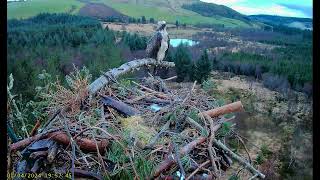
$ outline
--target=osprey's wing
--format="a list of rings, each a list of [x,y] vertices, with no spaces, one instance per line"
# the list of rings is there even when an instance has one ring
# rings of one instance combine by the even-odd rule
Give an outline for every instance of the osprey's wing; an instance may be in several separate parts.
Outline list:
[[[169,51],[170,45],[170,38],[168,34],[168,39],[167,44],[168,42],[168,47],[166,51],[165,52],[165,57],[166,57]]]
[[[161,44],[162,36],[160,32],[156,32],[150,39],[148,42],[147,46],[146,51],[148,57],[156,59],[157,58],[157,54],[160,48]]]

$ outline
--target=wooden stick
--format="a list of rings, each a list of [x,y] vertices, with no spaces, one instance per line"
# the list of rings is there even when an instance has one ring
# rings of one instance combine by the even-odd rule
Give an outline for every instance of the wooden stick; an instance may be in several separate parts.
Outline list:
[[[39,134],[35,136],[30,137],[16,143],[10,145],[10,150],[12,151],[16,151],[25,148],[25,147],[33,142],[41,139],[50,138],[57,142],[65,145],[69,145],[70,144],[70,140],[68,136],[65,132],[61,131],[57,131],[59,132],[53,132],[46,134]],[[79,138],[75,139],[75,140],[78,145],[79,145],[80,149],[87,151],[94,152],[96,151],[96,147],[95,142],[89,139],[85,138]],[[101,152],[105,152],[105,148],[107,147],[109,143],[107,140],[103,139],[104,140],[98,141],[98,145],[99,149]]]
[[[57,130],[52,130],[44,133],[38,134],[34,136],[27,138],[26,138],[22,140],[17,142],[10,145],[10,150],[13,151],[13,152],[24,148],[33,142],[38,140],[46,138],[49,133],[60,130],[61,129],[55,129]]]
[[[154,173],[153,178],[155,178],[159,176],[162,172],[168,169],[173,165],[177,163],[177,162],[176,158],[172,155],[168,157],[168,158],[158,165]],[[185,146],[182,148],[181,148],[179,152],[181,156],[182,156],[189,153],[192,150],[199,144],[200,144],[206,141],[206,138],[204,137],[200,137],[195,140],[189,143]]]
[[[30,134],[30,136],[34,136],[36,133],[41,124],[40,125],[40,120],[37,120],[37,121],[35,125]]]
[[[168,99],[169,97],[163,93],[161,92],[159,92],[144,86],[137,83],[133,81],[131,82],[136,85],[150,93],[154,93],[155,96],[162,99]]]
[[[165,81],[169,81],[173,79],[177,78],[177,76],[172,76],[174,77],[171,77],[163,80]]]
[[[172,62],[163,61],[161,62],[160,63],[154,59],[150,58],[146,58],[144,59],[140,59],[131,61],[121,65],[120,67],[112,69],[101,76],[88,86],[89,92],[92,95],[96,93],[102,88],[109,83],[112,78],[116,78],[122,75],[146,65],[154,65],[166,67],[173,67],[176,65]]]
[[[263,174],[252,166],[252,165],[236,154],[228,148],[222,143],[221,142],[216,140],[215,138],[213,141],[216,146],[228,152],[229,155],[230,153],[230,156],[242,164],[247,169],[253,174],[256,175],[257,173],[259,177],[264,178],[265,178],[265,175]]]
[[[225,105],[221,107],[210,110],[203,112],[202,113],[202,114],[206,114],[210,116],[211,117],[218,117],[218,116],[234,112],[239,112],[244,110],[241,101],[237,101],[239,102],[230,103],[232,104]],[[198,116],[202,115],[199,112]]]
[[[200,131],[200,132],[204,132],[207,136],[208,134],[207,130],[202,127],[201,125],[191,118],[190,117],[186,117],[186,121],[193,127]]]
[[[83,150],[91,152],[95,152],[96,150],[96,144],[93,140],[85,138],[76,138],[75,141],[81,150]],[[61,131],[59,132],[50,133],[47,137],[52,139],[57,142],[65,145],[69,145],[70,143],[70,139],[66,133]],[[105,148],[107,147],[109,143],[106,139],[102,139],[101,141],[97,141],[98,146],[100,151],[103,152],[105,152]]]
[[[197,82],[198,81],[194,81],[193,85],[190,91],[186,97],[184,99],[181,104],[182,105],[187,101],[192,94],[193,91]]]
[[[213,123],[212,119],[210,122],[209,120],[210,124],[211,133],[208,147],[209,154],[211,161],[212,166],[214,171],[213,174],[213,175],[217,177],[217,174],[216,174],[218,171],[215,161],[215,159],[216,155],[212,146],[213,145],[213,141],[215,138],[215,131]]]
[[[190,178],[191,178],[203,167],[209,164],[210,162],[210,160],[209,160],[207,161],[206,161],[200,165],[199,166],[196,170],[191,173],[186,179],[186,180],[190,180]]]
[[[114,100],[114,99],[108,96],[102,96],[102,103],[103,101],[104,105],[109,106],[115,109],[123,114],[128,115],[126,116],[131,116],[138,115],[140,112],[136,109],[132,107],[121,101]]]

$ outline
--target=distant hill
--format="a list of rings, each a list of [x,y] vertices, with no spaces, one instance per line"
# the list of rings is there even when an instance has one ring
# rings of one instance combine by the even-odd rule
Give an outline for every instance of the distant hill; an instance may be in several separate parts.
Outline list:
[[[95,17],[99,19],[104,19],[107,17],[112,17],[113,19],[117,19],[121,21],[125,21],[128,20],[129,17],[121,13],[120,13],[114,9],[102,3],[88,3],[82,7],[79,11],[79,14],[83,16]]]
[[[272,25],[280,25],[294,28],[303,29],[301,30],[308,29],[313,29],[313,20],[310,18],[306,18],[288,17],[279,16],[265,15],[251,15],[247,17],[250,18],[252,20],[258,21],[264,23]]]
[[[117,14],[123,16],[139,18],[144,15],[148,19],[153,18],[156,20],[164,20],[170,23],[174,23],[178,20],[180,24],[184,23],[193,25],[200,24],[205,24],[222,25],[225,27],[242,27],[247,28],[258,27],[258,25],[250,23],[250,19],[243,15],[225,6],[210,4],[210,8],[204,13],[199,12],[198,7],[205,4],[198,0],[66,0],[31,0],[33,1],[21,2],[13,2],[7,4],[8,15],[8,19],[17,18],[25,18],[37,15],[38,13],[43,12],[55,13],[64,12],[74,14],[79,14],[93,16],[105,16],[109,14]],[[102,7],[101,4],[107,5]],[[212,10],[214,10],[210,13],[207,13]]]
[[[212,17],[219,16],[228,18],[235,19],[249,23],[250,23],[250,19],[246,16],[226,6],[222,5],[213,4],[213,3],[198,2],[196,3],[190,4],[186,4],[182,5],[182,8],[193,11],[207,17]]]

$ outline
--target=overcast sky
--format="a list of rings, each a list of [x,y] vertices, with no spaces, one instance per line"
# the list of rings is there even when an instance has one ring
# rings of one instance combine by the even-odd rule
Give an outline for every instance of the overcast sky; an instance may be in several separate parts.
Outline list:
[[[261,14],[278,15],[282,16],[297,17],[305,17],[312,18],[312,0],[202,0],[200,1],[207,2],[211,2],[213,3],[225,5],[241,13],[246,15]]]

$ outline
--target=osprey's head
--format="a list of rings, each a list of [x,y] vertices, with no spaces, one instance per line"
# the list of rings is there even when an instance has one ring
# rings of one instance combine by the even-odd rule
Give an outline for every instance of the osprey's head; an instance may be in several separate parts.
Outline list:
[[[158,21],[158,24],[157,31],[164,30],[166,27],[166,22],[164,21]]]

